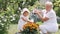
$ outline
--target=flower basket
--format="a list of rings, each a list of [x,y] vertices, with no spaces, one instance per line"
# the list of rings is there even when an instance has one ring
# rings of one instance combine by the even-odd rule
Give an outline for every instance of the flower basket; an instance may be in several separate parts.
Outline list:
[[[23,29],[22,34],[37,34],[38,32],[38,25],[35,23],[29,23],[29,22],[23,26]]]

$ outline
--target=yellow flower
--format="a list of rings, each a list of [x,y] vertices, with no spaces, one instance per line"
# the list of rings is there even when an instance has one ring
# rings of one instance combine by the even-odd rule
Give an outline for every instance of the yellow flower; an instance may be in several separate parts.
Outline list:
[[[32,32],[32,29],[36,29],[37,31],[38,25],[36,23],[32,23],[26,22],[28,23],[24,25],[23,28],[24,29],[26,29],[28,26]]]

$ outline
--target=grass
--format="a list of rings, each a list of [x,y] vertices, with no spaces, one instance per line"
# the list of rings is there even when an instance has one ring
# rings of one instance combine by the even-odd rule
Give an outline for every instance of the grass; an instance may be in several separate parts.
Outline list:
[[[8,34],[15,34],[17,31],[17,24],[11,24],[8,31]]]
[[[17,24],[11,24],[8,31],[8,34],[15,34],[17,31],[18,33],[17,28]],[[55,34],[60,34],[60,29],[59,31]],[[40,22],[36,23],[39,24],[43,24]]]

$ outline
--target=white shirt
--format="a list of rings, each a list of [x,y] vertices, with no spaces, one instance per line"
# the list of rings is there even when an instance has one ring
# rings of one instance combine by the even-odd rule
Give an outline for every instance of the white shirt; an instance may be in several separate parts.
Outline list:
[[[43,19],[45,17],[50,18],[46,21],[43,21],[45,22],[41,25],[40,26],[41,31],[45,33],[47,33],[47,31],[50,32],[57,32],[58,31],[58,27],[56,15],[54,10],[53,9],[51,10],[47,13],[46,12],[48,11],[44,10],[42,11],[43,13]]]
[[[27,16],[26,17],[22,15],[21,14],[20,18],[19,22],[20,21],[19,23],[23,23],[21,22],[25,23],[25,21],[21,18],[27,19],[25,20],[29,20]]]
[[[56,24],[57,26],[57,20],[55,11],[52,9],[47,13],[46,14],[46,10],[43,10],[43,14],[44,12],[43,17],[46,17],[50,19],[48,20],[43,22],[46,24]]]
[[[27,22],[22,19],[23,18],[27,20],[28,20],[28,17],[26,17],[22,15],[21,15],[19,20],[18,23],[18,30],[23,30],[23,27]]]

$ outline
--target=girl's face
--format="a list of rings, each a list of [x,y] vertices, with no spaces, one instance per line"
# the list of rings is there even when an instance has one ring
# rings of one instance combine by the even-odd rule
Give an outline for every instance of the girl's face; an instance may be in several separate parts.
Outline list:
[[[26,11],[22,14],[25,16],[28,16],[29,13]]]

